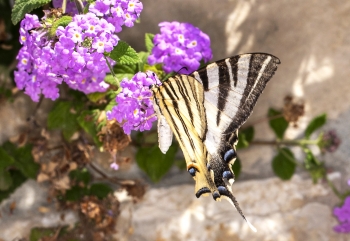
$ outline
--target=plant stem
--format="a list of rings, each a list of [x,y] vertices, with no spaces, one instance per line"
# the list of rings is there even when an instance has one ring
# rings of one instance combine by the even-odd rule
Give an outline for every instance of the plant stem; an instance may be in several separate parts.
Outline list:
[[[331,180],[329,180],[329,179],[326,175],[325,177],[326,179],[329,186],[330,186],[332,190],[336,195],[343,203],[344,200],[344,196],[341,194],[340,193]]]
[[[115,79],[116,80],[118,89],[120,88],[120,84],[118,79],[115,74],[111,65],[106,56],[104,56],[105,59],[109,69],[112,75]]]
[[[269,141],[259,140],[251,141],[250,144],[263,145],[286,145],[293,146],[310,145],[316,145],[318,141],[318,139],[314,140],[310,140],[302,139],[300,140],[277,140]]]

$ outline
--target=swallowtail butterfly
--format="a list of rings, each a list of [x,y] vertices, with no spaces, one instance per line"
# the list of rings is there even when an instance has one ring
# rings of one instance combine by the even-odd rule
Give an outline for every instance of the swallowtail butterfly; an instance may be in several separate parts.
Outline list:
[[[234,174],[231,167],[236,159],[236,145],[238,141],[238,129],[248,118],[258,98],[275,72],[280,61],[276,56],[263,53],[254,53],[235,56],[217,61],[189,75],[177,75],[166,80],[159,86],[155,85],[151,86],[155,111],[158,116],[158,124],[159,146],[162,152],[165,154],[172,142],[172,138],[174,133],[184,154],[188,171],[193,177],[195,181],[195,194],[198,198],[203,194],[211,193],[216,202],[222,197],[228,199],[236,208],[240,214],[254,231],[257,231],[246,219],[231,191],[231,186],[234,181]]]

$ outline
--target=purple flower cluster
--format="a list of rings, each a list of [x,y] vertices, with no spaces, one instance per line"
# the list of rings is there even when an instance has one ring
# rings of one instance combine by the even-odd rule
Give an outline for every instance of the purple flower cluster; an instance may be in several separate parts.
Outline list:
[[[117,44],[119,39],[114,33],[115,29],[112,24],[103,19],[99,19],[94,13],[88,13],[84,15],[75,15],[72,22],[64,28],[59,26],[56,33],[59,40],[55,45],[55,56],[57,56],[51,64],[52,68],[52,75],[61,76],[63,79],[71,88],[79,90],[87,94],[89,93],[105,91],[108,86],[103,80],[109,69],[103,53],[111,51]]]
[[[334,231],[338,232],[339,233],[350,233],[350,196],[348,196],[345,200],[343,206],[334,208],[333,213],[337,218],[339,220],[340,224],[334,227]],[[348,180],[348,183],[350,187],[350,180]]]
[[[113,24],[117,33],[121,31],[123,25],[130,27],[134,26],[134,22],[139,18],[140,14],[143,9],[143,6],[141,2],[137,0],[95,0],[97,1],[89,6],[89,11],[95,14],[100,17],[102,17],[108,21],[109,23]]]
[[[21,21],[20,30],[20,41],[23,46],[20,50],[17,56],[18,64],[17,66],[18,70],[14,72],[16,85],[20,89],[25,89],[25,93],[31,97],[33,101],[38,101],[41,93],[47,98],[56,99],[58,96],[57,82],[50,81],[46,76],[46,74],[49,68],[48,64],[46,60],[51,58],[52,52],[50,45],[53,43],[47,38],[46,33],[40,30],[41,25],[36,15],[32,15],[26,14],[24,19]]]
[[[324,134],[320,144],[321,150],[323,152],[332,152],[336,151],[341,143],[341,141],[337,134],[335,130],[331,130],[325,133]]]
[[[114,33],[114,29],[113,25],[91,13],[83,15],[75,15],[70,23],[64,29],[61,25],[56,31],[58,41],[56,42],[49,38],[46,30],[40,27],[40,22],[36,16],[27,14],[21,24],[21,34],[20,41],[24,45],[17,56],[19,62],[15,74],[15,81],[19,89],[25,89],[25,93],[29,95],[33,101],[38,101],[41,93],[47,98],[54,100],[59,96],[57,85],[61,84],[63,80],[72,88],[83,92],[87,94],[94,92],[101,92],[106,90],[109,85],[103,81],[106,74],[109,70],[103,53],[111,51],[118,42],[118,38]]]
[[[146,130],[150,130],[152,126],[152,122],[156,120],[157,118],[154,112],[153,103],[151,99],[152,93],[148,86],[155,84],[160,85],[161,83],[157,76],[151,71],[147,71],[146,73],[140,72],[134,75],[132,79],[129,80],[126,78],[123,79],[120,85],[122,87],[122,91],[117,95],[116,100],[118,105],[113,107],[112,111],[107,112],[107,119],[111,120],[115,119],[123,125],[123,129],[126,134],[130,134],[132,130],[138,130],[142,131]]]
[[[163,22],[159,24],[161,33],[155,35],[153,42],[155,43],[151,54],[148,58],[148,62],[152,65],[159,63],[163,63],[163,68],[166,73],[169,73],[173,71],[186,74],[191,73],[199,68],[201,59],[207,62],[212,58],[212,52],[210,46],[210,38],[198,28],[188,23],[171,22]]]
[[[59,91],[57,86],[63,82],[67,83],[72,88],[81,91],[87,94],[94,92],[103,92],[110,86],[104,82],[105,75],[109,70],[104,54],[106,52],[110,52],[118,43],[119,39],[116,33],[121,31],[121,26],[124,25],[131,27],[133,23],[138,17],[143,7],[141,2],[134,0],[98,0],[90,6],[91,12],[83,15],[75,15],[70,23],[65,27],[59,26],[56,32],[56,36],[50,36],[48,32],[52,22],[57,21],[57,19],[49,19],[51,16],[46,16],[42,19],[45,23],[41,25],[37,16],[27,14],[21,23],[20,34],[20,42],[24,45],[17,56],[18,64],[15,73],[15,80],[16,84],[19,89],[25,89],[25,93],[29,95],[33,101],[38,101],[41,93],[47,98],[54,100],[59,97]],[[61,4],[63,0],[56,0],[53,5]],[[74,3],[68,0],[67,4],[73,8]],[[113,64],[115,62],[108,60]]]
[[[67,0],[66,11],[66,13],[71,14],[71,15],[78,14],[78,12],[75,4],[74,1],[68,0]],[[63,0],[54,0],[52,1],[54,8],[61,8],[62,6],[62,4]],[[86,2],[87,1],[82,1],[85,6]]]

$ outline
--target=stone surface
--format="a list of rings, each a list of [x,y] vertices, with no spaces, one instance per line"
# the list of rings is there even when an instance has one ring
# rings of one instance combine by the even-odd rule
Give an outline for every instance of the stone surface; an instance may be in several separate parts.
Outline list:
[[[42,184],[39,184],[32,180],[28,180],[18,188],[16,190],[10,197],[1,203],[0,208],[1,215],[0,222],[0,240],[11,241],[22,238],[28,237],[32,228],[37,227],[56,227],[60,225],[73,225],[77,220],[76,213],[63,211],[62,212],[56,211],[55,205],[51,204],[47,202],[47,193],[48,189]],[[15,208],[10,213],[11,205],[15,204]]]
[[[246,217],[257,229],[257,233],[252,232],[246,223],[229,203],[225,201],[215,203],[211,197],[203,197],[196,199],[193,185],[180,185],[166,188],[150,189],[146,194],[143,201],[134,207],[130,201],[125,203],[121,216],[119,229],[118,240],[136,240],[140,241],[157,240],[167,241],[186,240],[192,241],[207,240],[307,240],[348,240],[345,235],[336,234],[332,229],[336,222],[332,215],[331,205],[337,204],[332,193],[325,185],[319,184],[315,185],[308,179],[303,179],[296,174],[291,181],[285,182],[275,178],[234,183],[233,191]]]

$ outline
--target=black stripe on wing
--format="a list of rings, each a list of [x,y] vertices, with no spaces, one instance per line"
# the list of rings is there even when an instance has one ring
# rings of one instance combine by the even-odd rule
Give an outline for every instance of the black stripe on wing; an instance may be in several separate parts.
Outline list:
[[[263,91],[266,86],[267,82],[271,79],[277,69],[277,65],[280,64],[280,60],[276,57],[272,55],[266,54],[252,54],[249,65],[249,71],[248,75],[247,84],[240,102],[240,107],[235,117],[232,122],[224,132],[224,134],[228,134],[238,129],[246,120],[250,115],[256,103],[258,98]],[[272,59],[266,65],[264,70],[262,72],[261,70],[265,62],[264,62],[269,56]],[[261,74],[260,78],[257,83],[255,83],[259,74]]]

